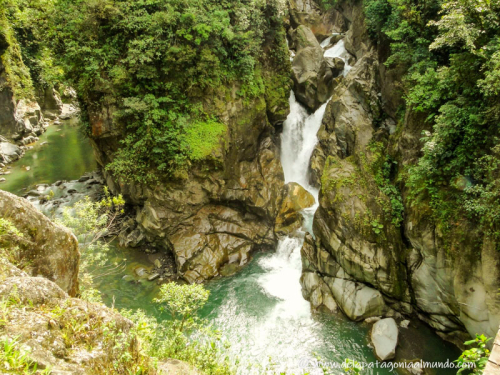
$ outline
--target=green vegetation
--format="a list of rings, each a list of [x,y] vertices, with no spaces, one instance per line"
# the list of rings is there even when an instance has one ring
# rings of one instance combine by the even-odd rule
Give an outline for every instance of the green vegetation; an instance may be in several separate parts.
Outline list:
[[[461,355],[458,360],[454,361],[461,367],[457,374],[473,369],[472,374],[482,374],[487,363],[489,357],[490,351],[486,347],[487,342],[492,339],[482,335],[476,335],[475,339],[467,341],[463,344],[468,345],[477,345],[477,347],[465,350]]]
[[[188,154],[190,159],[194,161],[198,161],[206,159],[213,155],[213,154],[221,145],[222,138],[227,132],[227,125],[211,120],[204,122],[196,122],[192,123],[187,127],[185,140],[188,146]]]
[[[263,1],[165,0],[140,1],[84,0],[57,0],[43,11],[50,22],[41,22],[37,27],[49,36],[45,42],[58,58],[57,63],[64,68],[68,80],[77,90],[84,108],[84,116],[98,118],[108,110],[115,129],[123,135],[112,162],[106,167],[121,179],[148,183],[175,176],[180,169],[187,168],[189,164],[211,156],[225,130],[217,116],[221,114],[214,108],[216,99],[233,101],[242,98],[246,104],[253,98],[264,96],[271,103],[278,103],[289,95],[283,87],[275,94],[278,85],[288,79],[289,71],[278,72],[278,79],[262,78],[262,68],[275,59],[283,60],[285,67],[289,65],[288,56],[279,52],[286,47],[282,19],[284,3],[278,0]],[[92,129],[87,121],[87,134],[99,135],[99,126]],[[264,48],[278,52],[268,58],[264,53]],[[230,87],[236,88],[230,96],[226,95]],[[277,41],[277,35],[284,38]]]
[[[464,217],[477,224],[479,230],[498,241],[500,237],[498,169],[498,158],[500,106],[499,96],[500,70],[500,5],[498,1],[484,1],[468,0],[450,1],[434,0],[427,2],[408,0],[368,0],[364,2],[366,21],[370,34],[376,41],[390,40],[391,53],[385,65],[391,68],[407,71],[402,87],[408,110],[425,113],[427,130],[423,135],[423,154],[416,164],[408,169],[405,180],[410,190],[412,204],[430,206],[434,217],[445,233]]]
[[[20,347],[19,342],[14,339],[4,338],[0,340],[0,370],[4,371],[7,373],[28,375],[29,374],[38,374],[42,375],[46,374],[50,374],[50,369],[46,369],[42,371],[37,371],[37,365],[29,359],[29,351],[26,350]]]
[[[34,93],[29,70],[24,63],[21,54],[21,49],[15,35],[15,31],[12,26],[9,14],[12,9],[12,5],[10,1],[0,0],[0,64],[5,68],[5,83],[0,86],[0,91],[4,90],[7,85],[18,99],[32,97]]]
[[[12,223],[10,220],[4,218],[0,218],[0,257],[3,257],[11,263],[21,268],[27,265],[28,261],[23,255],[23,248],[30,245],[31,243]]]
[[[91,200],[88,196],[77,202],[72,207],[65,207],[61,219],[56,221],[70,229],[78,239],[81,255],[79,270],[79,279],[81,291],[81,297],[87,300],[101,302],[99,292],[93,288],[93,278],[99,276],[98,270],[102,273],[109,271],[106,266],[107,255],[109,251],[109,239],[116,234],[125,203],[121,195],[117,196],[112,196],[106,188],[104,188],[104,198],[95,202]]]
[[[221,342],[220,334],[211,328],[207,321],[199,318],[196,312],[207,303],[209,292],[201,285],[181,285],[172,283],[162,285],[159,295],[154,301],[162,306],[170,315],[170,319],[160,321],[148,316],[142,311],[123,313],[134,321],[139,330],[140,337],[145,344],[146,352],[150,356],[157,359],[172,358],[183,360],[201,370],[206,374],[222,375],[235,373],[233,366],[225,353],[227,346]]]

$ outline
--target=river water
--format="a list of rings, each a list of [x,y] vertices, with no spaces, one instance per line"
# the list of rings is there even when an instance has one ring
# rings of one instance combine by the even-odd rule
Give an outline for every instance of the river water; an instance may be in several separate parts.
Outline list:
[[[265,368],[272,368],[274,372],[299,375],[307,371],[311,374],[323,373],[314,365],[316,357],[331,363],[341,363],[347,358],[366,364],[376,360],[368,340],[370,325],[352,322],[339,313],[335,314],[311,311],[309,303],[303,299],[299,280],[301,273],[300,250],[305,232],[310,230],[317,205],[304,211],[304,227],[289,237],[281,238],[274,253],[257,253],[249,264],[235,275],[210,281],[207,286],[211,293],[209,301],[201,313],[215,325],[229,343],[231,356],[240,360],[240,374],[262,374]],[[12,165],[11,173],[0,188],[21,195],[35,184],[50,184],[62,179],[76,179],[96,166],[89,143],[79,133],[75,125],[67,122],[59,126],[51,126],[33,149],[27,152],[25,157]],[[107,270],[96,281],[106,303],[119,308],[135,309],[140,308],[160,318],[162,314],[152,301],[158,290],[158,286],[134,275],[136,267],[152,268],[152,256],[129,249],[114,248],[109,257]],[[316,135],[325,111],[326,103],[311,115],[296,101],[292,91],[290,98],[291,113],[283,126],[281,159],[286,182],[295,181],[311,192],[317,201],[318,192],[308,184],[308,167],[311,154],[317,141]],[[409,328],[400,330],[400,343],[397,360],[422,358],[427,361],[443,361],[456,359],[460,351],[443,341],[426,326],[413,319]],[[364,374],[385,374],[396,373],[387,369],[365,369]],[[435,374],[453,374],[455,371],[439,370]],[[337,375],[343,371],[333,370]],[[49,144],[40,146],[46,140]]]

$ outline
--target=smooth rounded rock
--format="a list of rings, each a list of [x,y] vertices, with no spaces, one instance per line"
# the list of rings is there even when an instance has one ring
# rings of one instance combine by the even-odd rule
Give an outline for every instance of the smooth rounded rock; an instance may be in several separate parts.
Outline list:
[[[392,359],[395,357],[396,349],[398,342],[398,328],[396,323],[394,319],[390,318],[380,320],[374,324],[371,333],[371,340],[374,347],[375,354],[379,360],[383,361]]]

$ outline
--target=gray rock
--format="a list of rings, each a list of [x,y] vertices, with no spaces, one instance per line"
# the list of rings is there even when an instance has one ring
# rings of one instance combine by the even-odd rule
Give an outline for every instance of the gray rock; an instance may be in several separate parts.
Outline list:
[[[384,315],[387,307],[381,293],[377,290],[369,287],[363,284],[346,279],[348,276],[342,270],[338,273],[336,278],[325,277],[325,281],[329,287],[335,300],[341,309],[351,320],[360,321],[370,317]]]
[[[160,277],[160,274],[156,273],[154,273],[148,277],[148,281],[152,281]]]
[[[378,321],[373,325],[371,333],[371,341],[374,347],[375,353],[378,359],[382,361],[393,359],[395,357],[396,349],[398,342],[398,328],[396,323],[394,319],[390,318],[386,318]]]
[[[8,142],[0,142],[0,156],[5,164],[12,162],[19,159],[19,158],[22,154],[22,150],[16,145],[12,143]]]
[[[146,268],[142,267],[137,267],[134,271],[135,274],[140,277],[146,277],[148,274],[148,270]]]
[[[330,97],[334,86],[332,81],[340,72],[335,66],[335,62],[330,59],[330,63],[323,57],[324,51],[319,44],[311,30],[305,26],[301,25],[293,32],[292,36],[297,52],[292,63],[292,77],[295,87],[294,91],[296,96],[299,101],[313,111],[315,110]]]
[[[67,229],[52,222],[25,199],[0,190],[0,217],[7,217],[25,237],[31,243],[25,251],[26,258],[31,260],[25,271],[33,276],[41,275],[53,281],[63,290],[72,296],[78,294],[78,268],[80,256],[77,238]]]
[[[408,328],[408,327],[410,323],[410,321],[408,320],[404,320],[400,322],[400,327],[404,328]]]

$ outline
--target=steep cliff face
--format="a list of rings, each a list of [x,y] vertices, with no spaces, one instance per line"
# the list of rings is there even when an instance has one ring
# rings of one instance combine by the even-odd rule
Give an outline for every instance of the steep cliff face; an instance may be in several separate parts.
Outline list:
[[[269,38],[269,45],[263,47],[264,54],[260,66],[265,83],[265,95],[251,99],[243,97],[238,93],[238,86],[227,87],[220,92],[212,91],[203,96],[202,104],[205,112],[213,114],[224,127],[220,133],[217,143],[198,161],[191,164],[188,169],[167,180],[158,172],[161,182],[155,186],[133,182],[125,183],[106,171],[106,179],[113,192],[122,194],[136,209],[137,228],[130,228],[121,237],[124,243],[134,247],[148,244],[164,251],[171,251],[176,259],[178,275],[190,282],[199,282],[217,276],[227,264],[242,266],[249,261],[251,252],[261,249],[272,249],[277,241],[274,229],[275,219],[281,207],[284,183],[284,178],[279,156],[275,127],[285,120],[289,111],[287,99],[290,87],[276,87],[274,80],[283,70],[288,71],[289,65],[282,67],[274,66],[270,57],[275,49],[285,48],[284,32],[281,38]],[[92,139],[99,163],[103,168],[112,161],[122,135],[118,125],[113,122],[114,107],[89,109],[92,128]]]
[[[340,13],[347,32],[344,41],[347,50],[356,56],[357,62],[349,73],[334,89],[318,135],[319,141],[311,160],[311,182],[321,187],[319,207],[314,218],[315,239],[308,237],[302,250],[303,262],[302,282],[304,295],[316,307],[323,305],[332,310],[338,307],[352,319],[359,320],[369,316],[382,315],[393,309],[405,314],[416,314],[437,330],[453,336],[465,331],[472,335],[480,332],[493,337],[500,322],[500,300],[497,292],[500,286],[500,253],[495,249],[496,245],[479,233],[464,219],[449,233],[443,234],[433,219],[429,207],[412,205],[404,178],[405,169],[416,162],[424,145],[420,141],[422,130],[427,130],[422,117],[408,109],[405,119],[398,122],[395,115],[402,96],[397,90],[398,72],[388,70],[383,64],[387,50],[382,42],[377,46],[371,43],[365,28],[362,2],[337,4],[335,12]]]
[[[49,123],[44,116],[52,120],[62,113],[62,103],[58,93],[53,87],[34,88],[33,79],[30,71],[23,62],[20,45],[16,39],[12,26],[2,11],[0,15],[0,137],[0,162],[5,164],[16,160],[24,154],[24,145],[32,143],[38,140],[38,136],[44,132]]]

